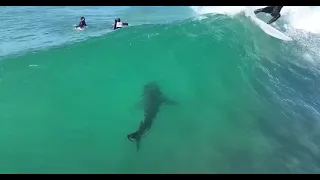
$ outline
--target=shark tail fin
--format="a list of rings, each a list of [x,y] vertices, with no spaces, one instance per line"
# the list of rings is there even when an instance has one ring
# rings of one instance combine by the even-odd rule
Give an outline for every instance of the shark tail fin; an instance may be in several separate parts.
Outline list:
[[[140,148],[140,139],[139,137],[136,141],[136,146],[138,152]]]
[[[128,139],[133,142],[135,141],[136,143],[137,151],[139,151],[140,147],[140,140],[141,138],[138,132],[133,132],[135,133],[132,133],[128,135],[127,136]]]

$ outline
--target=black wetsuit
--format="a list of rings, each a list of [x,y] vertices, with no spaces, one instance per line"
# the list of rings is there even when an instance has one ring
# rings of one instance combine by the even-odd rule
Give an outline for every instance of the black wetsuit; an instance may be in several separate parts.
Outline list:
[[[280,12],[283,7],[284,6],[267,6],[267,7],[255,10],[254,13],[256,14],[262,12],[266,13],[271,14],[272,18],[273,17],[267,24],[270,24],[274,22],[281,17],[281,16]]]
[[[85,21],[80,21],[79,25],[77,26],[76,27],[76,28],[81,27],[79,28],[83,28],[88,25],[86,23]]]

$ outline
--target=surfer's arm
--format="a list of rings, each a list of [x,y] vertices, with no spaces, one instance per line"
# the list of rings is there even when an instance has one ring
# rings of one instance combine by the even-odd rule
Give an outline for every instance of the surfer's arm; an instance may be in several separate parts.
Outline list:
[[[125,22],[122,22],[123,25],[128,26],[129,24]]]

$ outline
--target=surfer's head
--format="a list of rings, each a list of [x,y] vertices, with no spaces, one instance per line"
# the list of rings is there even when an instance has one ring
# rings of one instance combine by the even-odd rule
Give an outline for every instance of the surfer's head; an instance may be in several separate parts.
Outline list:
[[[120,18],[116,18],[115,21],[117,22],[121,22]]]
[[[85,18],[83,17],[81,17],[81,21],[85,21]]]

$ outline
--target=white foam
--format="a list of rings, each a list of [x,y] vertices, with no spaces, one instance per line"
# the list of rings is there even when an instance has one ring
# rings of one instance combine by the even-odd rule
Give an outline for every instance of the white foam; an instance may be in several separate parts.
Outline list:
[[[316,65],[320,65],[320,61],[318,60],[320,57],[319,53],[320,49],[320,23],[318,23],[320,16],[320,6],[283,6],[281,13],[281,18],[277,22],[272,25],[278,28],[277,29],[281,28],[283,33],[295,40],[296,43],[300,44],[301,50],[296,52],[297,56],[301,55],[302,50],[303,52],[301,57],[305,60]],[[191,9],[199,15],[202,16],[206,14],[223,14],[231,16],[242,13],[249,17],[253,15],[253,11],[258,8],[267,7],[265,6],[190,6]]]
[[[300,6],[288,6],[283,13],[287,17],[285,18],[289,23],[290,25],[296,29],[298,29],[313,33],[314,34],[320,34],[320,25],[318,22],[320,18],[320,8],[318,7],[303,6],[299,7]]]
[[[30,64],[29,67],[38,67],[38,65],[34,64]]]
[[[318,22],[320,18],[320,7],[318,6],[284,6],[282,9],[281,13],[282,17],[291,27],[315,34],[320,34],[320,23],[318,23]],[[264,6],[191,6],[190,8],[194,10],[199,15],[211,13],[216,14],[220,14],[235,15],[241,13],[249,14],[253,12],[253,10],[258,9],[256,8],[266,7]]]
[[[246,10],[248,8],[245,6],[191,6],[192,9],[199,14],[209,14],[207,13],[222,14],[235,15],[242,12]]]

